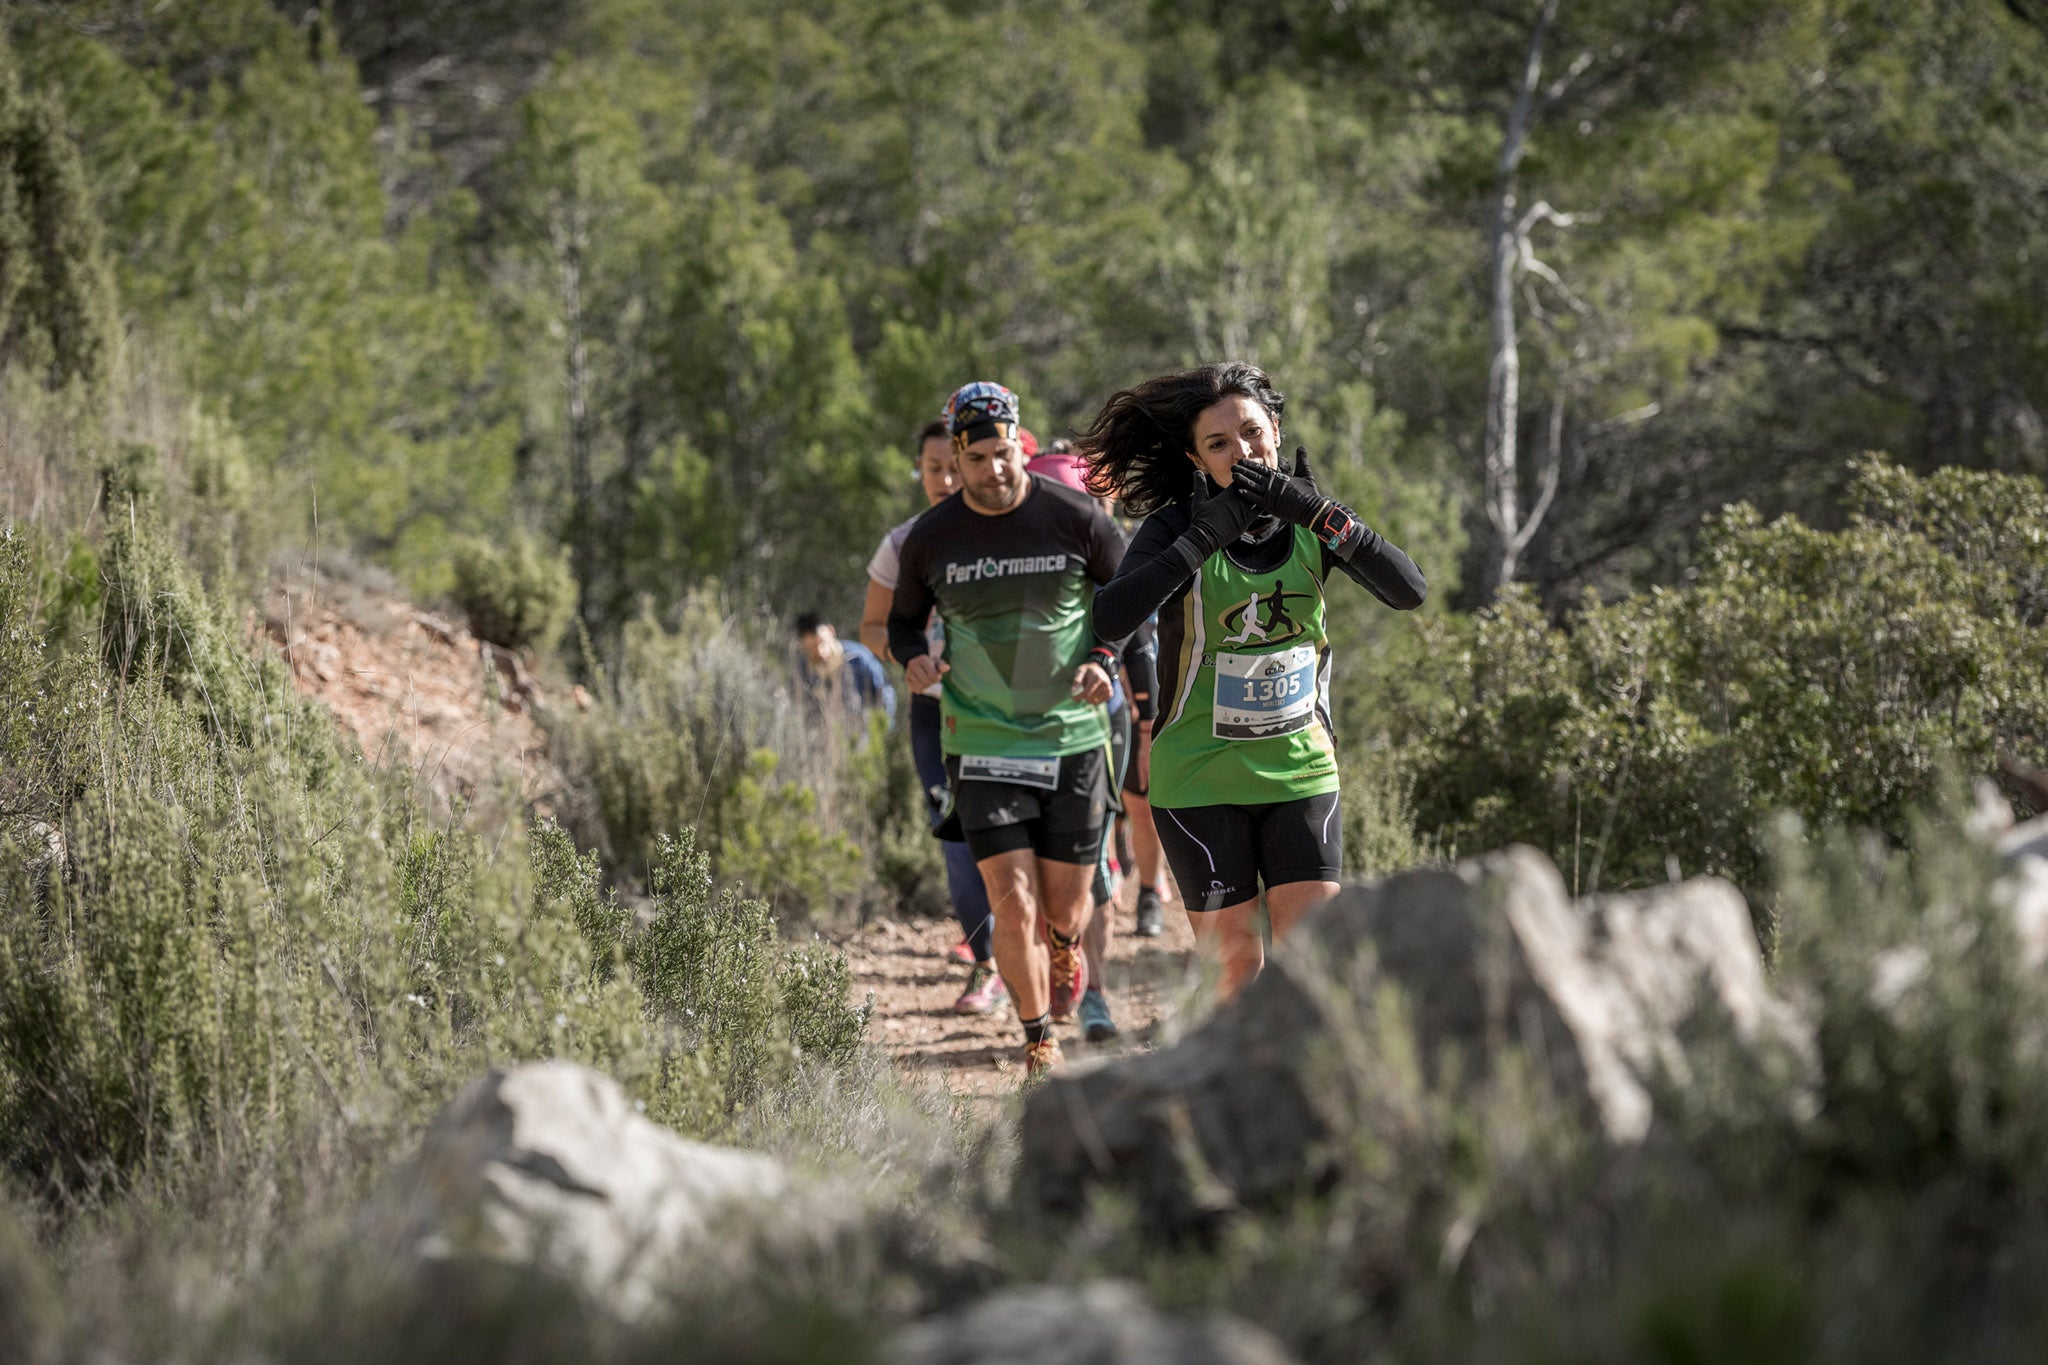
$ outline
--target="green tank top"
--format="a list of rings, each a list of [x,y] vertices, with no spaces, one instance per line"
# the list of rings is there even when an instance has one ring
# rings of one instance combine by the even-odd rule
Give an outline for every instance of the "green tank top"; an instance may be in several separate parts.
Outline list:
[[[1204,563],[1179,608],[1187,613],[1180,687],[1155,732],[1151,754],[1150,800],[1162,808],[1258,804],[1293,800],[1338,790],[1339,778],[1327,704],[1328,650],[1320,544],[1306,528],[1294,527],[1294,553],[1275,570],[1252,574],[1219,552]]]

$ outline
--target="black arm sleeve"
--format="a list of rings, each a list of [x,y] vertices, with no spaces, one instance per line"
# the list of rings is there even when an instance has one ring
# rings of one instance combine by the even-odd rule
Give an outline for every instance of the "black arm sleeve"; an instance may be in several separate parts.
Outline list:
[[[1325,547],[1323,554],[1325,574],[1334,566],[1375,595],[1381,602],[1397,610],[1412,610],[1421,605],[1428,591],[1424,576],[1408,555],[1344,508],[1345,513],[1363,534],[1340,551]]]
[[[1090,581],[1099,587],[1113,579],[1126,552],[1126,543],[1122,534],[1108,516],[1098,510],[1091,519],[1086,537],[1086,570]],[[1131,631],[1111,631],[1105,628],[1098,613],[1091,621],[1097,644],[1123,657]],[[1112,664],[1109,669],[1114,677],[1116,665]]]
[[[1113,578],[1098,589],[1095,601],[1097,633],[1106,638],[1124,638],[1135,632],[1201,565],[1187,565],[1185,557],[1175,551],[1188,514],[1183,507],[1166,507],[1155,513],[1140,527]]]
[[[931,652],[925,629],[935,602],[925,575],[926,556],[914,532],[901,547],[898,577],[888,621],[888,650],[899,664],[907,664],[911,659]]]

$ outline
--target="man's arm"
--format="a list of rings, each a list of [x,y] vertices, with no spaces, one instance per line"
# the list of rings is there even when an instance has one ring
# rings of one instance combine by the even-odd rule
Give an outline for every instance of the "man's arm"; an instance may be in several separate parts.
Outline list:
[[[888,642],[892,656],[905,667],[906,685],[913,694],[926,692],[951,666],[930,656],[925,626],[937,602],[927,579],[928,552],[914,529],[902,546],[899,573],[888,619]]]

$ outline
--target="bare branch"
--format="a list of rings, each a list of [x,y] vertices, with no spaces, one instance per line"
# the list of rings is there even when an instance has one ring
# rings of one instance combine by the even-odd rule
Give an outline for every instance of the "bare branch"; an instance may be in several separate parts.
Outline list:
[[[1539,492],[1513,542],[1513,551],[1517,558],[1524,551],[1545,518],[1557,492],[1562,464],[1562,433],[1564,414],[1564,399],[1561,394],[1554,397],[1550,408],[1547,453],[1540,477]]]

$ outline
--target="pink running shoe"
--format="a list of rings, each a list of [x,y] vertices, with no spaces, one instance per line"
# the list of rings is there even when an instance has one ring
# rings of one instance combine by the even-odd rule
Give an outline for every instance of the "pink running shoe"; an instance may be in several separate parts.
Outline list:
[[[964,939],[957,942],[948,949],[946,955],[950,959],[965,965],[974,965],[976,960],[968,941]]]
[[[967,987],[954,1003],[954,1012],[963,1015],[988,1015],[1008,1001],[1008,994],[1000,975],[993,965],[976,963],[970,974]]]

